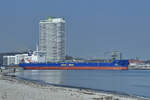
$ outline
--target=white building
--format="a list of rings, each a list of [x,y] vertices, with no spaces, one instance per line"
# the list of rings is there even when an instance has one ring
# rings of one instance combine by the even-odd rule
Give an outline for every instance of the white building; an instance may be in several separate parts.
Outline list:
[[[15,65],[19,64],[19,63],[24,61],[24,58],[28,57],[28,54],[15,54],[17,55],[9,56],[3,56],[3,65]]]
[[[3,56],[3,65],[15,65],[16,61],[15,63],[15,56]]]
[[[46,57],[46,62],[57,61],[63,61],[65,57],[65,20],[62,18],[55,18],[49,17],[49,18],[45,20],[41,20],[40,23],[40,35],[39,46],[39,50],[40,52],[44,52]]]
[[[46,61],[46,57],[45,56],[42,52],[36,51],[32,52],[34,53],[28,54],[19,54],[8,56],[3,56],[3,65],[9,65],[7,66],[12,65],[18,65],[18,64],[23,62],[26,63],[41,63]]]

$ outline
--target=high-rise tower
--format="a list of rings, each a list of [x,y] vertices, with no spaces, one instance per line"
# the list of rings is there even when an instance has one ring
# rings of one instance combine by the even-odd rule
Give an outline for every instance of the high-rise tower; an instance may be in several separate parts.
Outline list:
[[[49,18],[45,20],[41,20],[40,23],[40,34],[39,47],[39,51],[45,52],[46,60],[47,62],[58,61],[63,61],[65,57],[65,20],[62,18],[57,18],[49,17]]]

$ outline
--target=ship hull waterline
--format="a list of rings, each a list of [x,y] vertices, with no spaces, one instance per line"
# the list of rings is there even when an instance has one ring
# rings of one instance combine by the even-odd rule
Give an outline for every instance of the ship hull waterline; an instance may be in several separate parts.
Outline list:
[[[40,67],[36,66],[36,67],[27,66],[23,68],[26,70],[128,70],[128,67],[117,67],[119,66],[115,67],[105,67],[107,66],[103,67],[87,67],[89,66],[85,67],[54,67],[56,66],[52,67],[53,66],[49,67],[42,67],[38,66]]]

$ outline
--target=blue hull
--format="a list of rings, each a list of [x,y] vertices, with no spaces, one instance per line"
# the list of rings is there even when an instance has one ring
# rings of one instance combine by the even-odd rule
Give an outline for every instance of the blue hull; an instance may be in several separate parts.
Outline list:
[[[34,70],[43,69],[57,69],[62,70],[60,69],[64,70],[81,69],[101,69],[116,70],[127,70],[128,68],[129,63],[128,60],[116,60],[111,63],[104,63],[96,62],[98,63],[92,62],[80,62],[64,63],[54,63],[56,62],[50,63],[23,63],[19,64],[19,66],[24,68],[25,69],[33,69],[31,70],[36,69]]]

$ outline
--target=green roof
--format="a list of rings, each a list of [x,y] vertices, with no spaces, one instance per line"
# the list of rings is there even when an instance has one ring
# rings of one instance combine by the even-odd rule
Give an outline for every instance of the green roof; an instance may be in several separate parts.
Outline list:
[[[55,17],[50,16],[49,17],[48,15],[47,20],[51,20]]]

